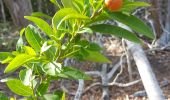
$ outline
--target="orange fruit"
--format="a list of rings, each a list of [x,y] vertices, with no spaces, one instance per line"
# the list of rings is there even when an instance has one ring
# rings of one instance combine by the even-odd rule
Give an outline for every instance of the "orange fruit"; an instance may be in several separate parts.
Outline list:
[[[123,0],[105,0],[105,4],[106,8],[110,10],[111,11],[117,11],[121,9],[119,8],[121,8],[123,4]]]

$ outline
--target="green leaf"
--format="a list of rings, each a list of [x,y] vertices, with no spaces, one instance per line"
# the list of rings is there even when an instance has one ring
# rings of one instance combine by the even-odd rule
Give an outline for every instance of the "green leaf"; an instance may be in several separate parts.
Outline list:
[[[20,37],[17,42],[16,46],[16,50],[20,52],[22,52],[22,47],[24,46],[24,42],[22,37]]]
[[[4,60],[9,56],[11,56],[11,53],[7,52],[0,52],[0,63]]]
[[[32,76],[31,78],[32,74],[32,70],[30,69],[23,69],[25,70],[21,70],[19,74],[20,79],[25,86],[31,86],[31,80]]]
[[[60,100],[59,96],[54,94],[47,94],[43,95],[44,100]]]
[[[70,19],[76,19],[89,20],[89,17],[83,15],[78,13],[73,9],[69,8],[65,8],[63,9],[62,9],[55,14],[53,18],[53,22],[52,20],[53,24],[53,27],[59,29],[59,28],[64,21]]]
[[[90,77],[83,72],[79,70],[72,67],[63,67],[62,75],[63,74],[67,76],[72,79],[82,79],[87,80],[92,79]]]
[[[57,58],[55,58],[57,50],[55,46],[51,46],[48,50],[44,52],[48,60],[53,61]]]
[[[65,99],[66,95],[65,97],[65,91],[62,96],[62,99],[60,100],[67,100]]]
[[[29,86],[25,86],[24,83],[23,85],[21,81],[17,79],[12,79],[14,80],[10,80],[6,82],[7,85],[11,91],[19,95],[24,96],[32,96],[33,95],[33,91]]]
[[[138,2],[130,2],[124,3],[122,9],[121,7],[121,11],[131,11],[139,7],[147,7],[151,5],[145,2],[140,2],[136,1]]]
[[[97,44],[95,43],[90,43],[88,47],[87,48],[88,50],[95,51],[99,51],[103,49]]]
[[[85,60],[94,62],[107,63],[111,63],[110,60],[103,55],[99,52],[98,51],[94,51],[86,50],[88,54],[87,56],[83,58]]]
[[[72,0],[61,0],[62,3],[65,8],[72,8]]]
[[[12,56],[9,56],[0,63],[5,64],[10,62],[14,59],[13,58]]]
[[[49,81],[45,81],[43,82],[38,86],[37,91],[38,95],[41,96],[45,94],[48,90],[48,89],[50,82]]]
[[[73,0],[73,4],[76,9],[81,13],[85,10],[84,7],[85,9],[84,0]]]
[[[43,17],[47,19],[52,19],[52,17],[44,13],[40,12],[33,12],[31,16],[38,17]]]
[[[26,28],[25,36],[28,42],[31,46],[32,47],[33,47],[36,52],[40,52],[40,51],[42,44],[43,41],[39,34],[37,30],[34,26],[30,25]]]
[[[154,35],[151,29],[143,22],[138,18],[132,15],[127,15],[120,12],[108,12],[108,17],[109,15],[111,19],[114,19],[126,25],[135,31],[148,37],[153,39],[154,37]]]
[[[97,16],[93,18],[91,18],[93,19],[86,23],[89,24],[93,24],[94,23],[103,21],[111,19],[107,16],[109,15],[105,12],[100,12],[102,13]]]
[[[33,48],[32,48],[28,46],[24,46],[23,48],[24,48],[25,53],[29,55],[36,56],[36,53]]]
[[[47,22],[40,18],[35,17],[31,16],[25,16],[23,17],[33,22],[44,32],[50,37],[52,34],[53,36],[53,30]]]
[[[52,64],[51,62],[46,64],[43,66],[43,71],[47,74],[52,76],[56,76],[57,74],[61,72],[61,66],[63,66],[59,63],[53,62]]]
[[[59,28],[63,21],[64,22],[65,20],[72,19],[79,19],[86,20],[90,20],[89,17],[85,16],[81,14],[76,13],[78,14],[75,13],[73,14],[69,13],[71,14],[66,15],[63,19],[62,18],[57,26],[57,29],[59,29]]]
[[[94,32],[98,32],[104,34],[110,34],[115,36],[124,38],[133,42],[137,43],[141,43],[141,42],[136,35],[127,30],[124,29],[117,26],[110,25],[106,24],[97,24],[99,25],[95,25],[91,26],[91,28]]]
[[[2,92],[0,92],[0,100],[8,100],[8,97]]]
[[[24,64],[30,61],[35,59],[35,57],[30,55],[25,54],[21,54],[17,56],[9,63],[4,72],[5,73],[13,72],[14,71],[20,67]]]
[[[57,6],[58,8],[62,8],[61,7],[58,2],[57,0],[50,0],[50,2]]]
[[[59,25],[60,23],[61,25],[61,20],[66,16],[69,14],[73,14],[77,13],[74,9],[70,8],[64,8],[62,9],[57,12],[56,13],[53,18],[52,20],[52,24],[53,28],[57,28]]]
[[[81,29],[76,33],[87,33],[92,34],[94,32],[89,28],[85,28],[87,27]]]

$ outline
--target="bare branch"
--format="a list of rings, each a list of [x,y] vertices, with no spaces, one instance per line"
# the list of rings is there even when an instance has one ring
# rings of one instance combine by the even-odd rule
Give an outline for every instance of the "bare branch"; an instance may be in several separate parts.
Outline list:
[[[113,82],[108,84],[108,86],[113,86],[114,85],[120,87],[128,87],[136,84],[142,81],[141,80],[140,78],[139,80],[138,80],[124,84],[122,83]]]
[[[74,99],[75,100],[80,100],[81,97],[83,92],[84,84],[84,80],[80,79],[79,81],[79,85],[75,96]]]

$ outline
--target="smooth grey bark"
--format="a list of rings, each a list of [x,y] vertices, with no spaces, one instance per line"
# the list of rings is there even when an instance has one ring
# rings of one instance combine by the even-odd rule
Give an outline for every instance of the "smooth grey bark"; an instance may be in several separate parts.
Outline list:
[[[127,49],[131,51],[133,57],[137,66],[137,68],[139,72],[141,79],[149,99],[150,100],[165,100],[165,98],[161,89],[155,76],[154,72],[153,72],[150,64],[142,48],[139,44],[134,43],[127,40],[126,39],[126,43],[128,47]],[[123,24],[119,23],[118,24],[119,26],[128,30],[131,31],[131,29],[127,26]]]
[[[28,22],[25,18],[24,20],[24,16],[29,15],[31,15],[32,11],[32,7],[31,2],[30,0],[4,0],[4,2],[6,6],[8,9],[13,21],[14,25],[15,25],[19,28],[23,27],[24,26],[28,25]]]
[[[164,96],[161,89],[158,84],[157,80],[151,68],[151,66],[143,50],[142,51],[142,47],[137,44],[127,41],[126,42],[132,54],[138,69],[140,75],[145,89],[147,93],[149,100],[165,100]]]
[[[4,24],[6,21],[6,17],[4,9],[4,5],[2,0],[0,0],[0,5],[1,9],[2,17]]]
[[[160,40],[159,38],[155,44],[156,47],[163,47],[167,45],[170,45],[170,0],[168,0],[168,4],[167,11],[168,11],[166,19],[165,23],[166,21],[165,26],[164,30],[163,28],[163,33],[161,37],[160,36]]]

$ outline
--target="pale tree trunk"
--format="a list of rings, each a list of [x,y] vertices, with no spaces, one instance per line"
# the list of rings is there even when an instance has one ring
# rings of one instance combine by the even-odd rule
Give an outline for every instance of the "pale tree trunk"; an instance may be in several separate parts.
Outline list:
[[[4,2],[9,11],[10,14],[12,18],[14,24],[19,28],[23,27],[24,26],[28,25],[28,22],[25,18],[24,20],[24,16],[29,15],[31,15],[32,11],[32,7],[31,2],[30,0],[4,0]]]
[[[136,64],[141,78],[145,89],[148,96],[149,100],[165,100],[165,98],[161,89],[158,83],[154,73],[153,72],[150,64],[142,48],[139,44],[136,44],[132,42],[128,41],[126,41],[127,47],[128,45],[128,50],[130,50],[132,54]],[[118,24],[119,26],[128,30],[131,31],[131,29],[123,24],[119,23]]]
[[[2,19],[5,24],[6,21],[6,17],[4,9],[4,5],[2,0],[0,0],[0,4],[2,16]]]
[[[161,25],[160,21],[160,17],[159,14],[160,14],[158,2],[160,0],[146,0],[152,4],[150,11],[151,15],[151,17],[153,21],[155,31],[156,35],[155,33],[156,37],[156,39],[160,38],[160,37],[162,33]]]
[[[159,47],[163,47],[167,45],[170,45],[170,0],[168,0],[168,4],[167,11],[168,11],[166,16],[165,27],[163,30],[163,33],[161,37],[160,36],[160,40],[159,38],[157,42],[156,41],[156,46]]]
[[[163,95],[162,91],[159,86],[155,76],[151,68],[151,66],[144,52],[141,47],[141,46],[138,45],[134,43],[127,41],[126,42],[132,54],[135,61],[140,75],[145,89],[148,96],[149,100],[165,100],[164,96]]]

